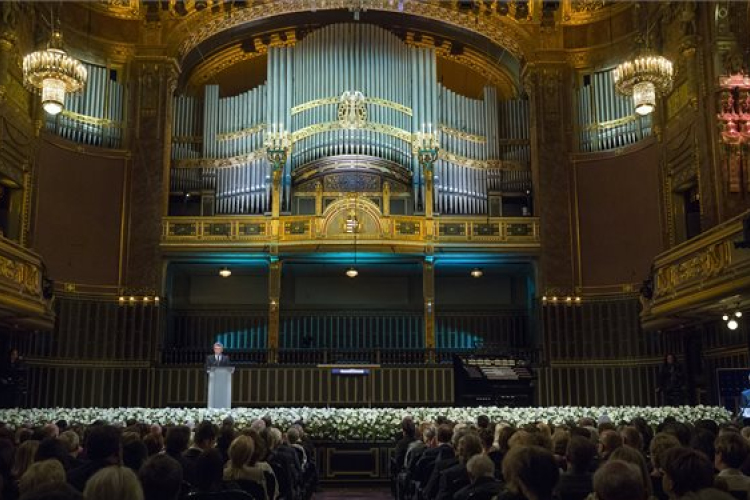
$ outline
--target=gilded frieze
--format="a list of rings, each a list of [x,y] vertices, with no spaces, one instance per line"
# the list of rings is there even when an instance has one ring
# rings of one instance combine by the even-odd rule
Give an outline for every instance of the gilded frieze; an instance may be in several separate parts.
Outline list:
[[[693,282],[711,279],[725,272],[732,263],[731,241],[721,241],[702,249],[684,260],[667,267],[659,268],[656,273],[656,285],[653,298],[657,300],[664,296],[673,294],[682,287]]]
[[[467,12],[456,9],[452,2],[430,2],[414,1],[397,3],[384,0],[378,2],[373,2],[369,9],[383,11],[410,14],[455,26],[482,35],[498,45],[505,48],[517,58],[522,58],[531,39],[529,34],[514,20],[506,16],[488,15],[479,15],[471,10]],[[184,57],[202,42],[224,31],[277,16],[311,11],[309,3],[302,0],[292,0],[284,2],[271,0],[261,3],[256,3],[245,8],[215,14],[209,17],[208,10],[188,20],[182,30],[175,30],[174,38],[183,37],[177,44],[179,57]],[[324,5],[319,6],[317,10],[333,10],[349,8],[348,0],[330,0]]]

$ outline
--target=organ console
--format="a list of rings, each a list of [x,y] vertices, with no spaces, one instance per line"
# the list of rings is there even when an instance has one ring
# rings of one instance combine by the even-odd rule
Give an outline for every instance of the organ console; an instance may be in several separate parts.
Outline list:
[[[439,214],[487,214],[489,190],[499,186],[498,178],[522,178],[530,188],[528,131],[529,113],[527,100],[499,101],[496,88],[487,85],[480,100],[456,94],[438,81],[435,49],[409,46],[391,32],[373,25],[355,23],[330,25],[310,33],[295,45],[269,48],[266,83],[236,96],[221,97],[218,85],[206,85],[203,96],[174,96],[173,118],[171,191],[177,195],[194,192],[210,200],[202,215],[267,214],[272,194],[270,169],[262,148],[271,127],[282,127],[290,132],[292,146],[280,178],[281,212],[298,213],[293,199],[299,172],[308,172],[323,159],[327,165],[338,158],[350,165],[360,157],[368,166],[378,159],[405,170],[409,177],[406,192],[410,193],[411,213],[424,208],[425,185],[414,145],[414,134],[428,126],[439,135],[440,155],[434,167],[433,210]],[[349,170],[353,176],[361,173],[357,167]]]
[[[519,356],[507,355],[478,354],[465,356],[461,355],[454,355],[454,369],[455,405],[460,406],[479,406],[490,405],[514,407],[521,407],[532,406],[535,376],[530,361]]]

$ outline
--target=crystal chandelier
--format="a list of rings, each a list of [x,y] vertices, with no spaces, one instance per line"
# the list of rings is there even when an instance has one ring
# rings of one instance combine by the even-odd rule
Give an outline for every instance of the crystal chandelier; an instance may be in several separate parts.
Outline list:
[[[643,116],[650,114],[655,108],[657,94],[664,95],[672,89],[673,77],[673,63],[664,57],[649,52],[645,52],[632,59],[619,64],[614,71],[614,82],[616,90],[623,95],[632,95],[636,113]]]
[[[51,38],[45,50],[36,51],[25,56],[23,60],[23,76],[25,86],[30,90],[41,93],[43,107],[46,112],[53,115],[60,113],[64,107],[65,94],[81,91],[84,87],[87,79],[87,70],[81,62],[69,56],[63,48],[63,41],[62,34],[59,29],[53,29]]]

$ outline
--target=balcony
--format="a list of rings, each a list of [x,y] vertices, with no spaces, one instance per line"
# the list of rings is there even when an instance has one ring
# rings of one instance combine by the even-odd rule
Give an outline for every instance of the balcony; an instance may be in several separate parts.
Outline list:
[[[643,328],[651,329],[663,328],[676,325],[692,317],[708,318],[711,314],[717,317],[730,308],[745,307],[747,301],[743,298],[750,289],[750,249],[738,248],[734,244],[743,240],[743,219],[749,214],[745,213],[727,221],[657,256],[654,261],[653,277],[653,295],[651,300],[642,299],[644,308],[641,314]]]
[[[10,240],[0,237],[0,325],[11,329],[50,330],[54,327],[54,317],[50,301],[44,298],[43,265],[40,256]]]
[[[256,248],[260,250],[271,242],[279,245],[280,249],[292,250],[296,247],[324,247],[351,246],[355,236],[346,230],[333,216],[283,216],[277,221],[265,216],[183,217],[163,217],[161,246],[164,251],[209,250],[207,251]],[[478,217],[446,216],[430,219],[419,216],[390,216],[371,215],[371,222],[363,225],[363,231],[356,234],[357,245],[366,248],[376,250],[380,247],[389,251],[420,251],[426,245],[447,249],[477,249],[534,253],[540,246],[539,219],[532,217]]]

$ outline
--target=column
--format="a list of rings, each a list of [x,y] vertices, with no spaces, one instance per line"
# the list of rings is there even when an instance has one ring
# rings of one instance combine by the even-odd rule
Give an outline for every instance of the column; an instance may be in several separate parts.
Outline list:
[[[434,278],[434,264],[432,256],[427,256],[423,262],[423,293],[424,315],[424,343],[426,354],[426,362],[431,363],[436,362],[435,353],[436,344],[435,339],[435,333]]]
[[[281,279],[282,263],[277,257],[272,257],[269,266],[268,294],[269,298],[268,333],[268,363],[274,363],[278,362],[280,317],[279,311],[280,307]]]
[[[161,219],[167,212],[169,188],[172,98],[176,86],[179,69],[175,60],[163,56],[160,49],[143,48],[141,53],[136,55],[131,66],[131,105],[128,135],[132,154],[128,176],[131,181],[126,187],[128,203],[128,239],[124,284],[127,288],[148,291],[158,294],[160,290],[162,266],[159,248],[162,230]]]
[[[546,289],[560,290],[559,294],[573,294],[577,281],[576,256],[579,250],[573,233],[571,208],[574,204],[572,184],[573,174],[569,160],[569,133],[572,122],[572,108],[569,98],[571,71],[564,59],[556,50],[538,54],[540,61],[527,63],[522,72],[523,83],[530,97],[530,132],[532,177],[535,195],[534,215],[541,218],[540,234],[542,245],[539,270],[539,289],[543,295]]]

